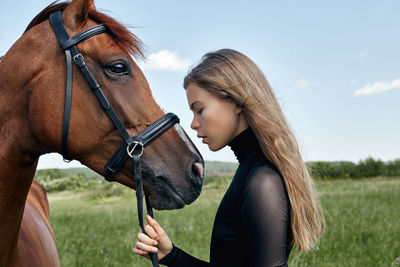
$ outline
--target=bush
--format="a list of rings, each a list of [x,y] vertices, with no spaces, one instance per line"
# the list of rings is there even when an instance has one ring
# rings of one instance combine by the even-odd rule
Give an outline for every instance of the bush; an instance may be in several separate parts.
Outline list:
[[[69,191],[81,191],[89,189],[93,189],[98,187],[104,183],[100,180],[92,179],[87,179],[85,175],[81,173],[75,174],[71,174],[64,171],[60,169],[44,169],[37,172],[34,179],[44,186],[47,192],[56,192],[68,190]]]
[[[376,160],[371,157],[370,157],[362,161],[360,161],[358,165],[361,175],[361,176],[366,177],[373,177],[380,176],[385,174],[385,164],[384,162],[380,160]]]
[[[347,161],[329,162],[322,161],[308,162],[306,164],[310,173],[313,178],[320,179],[354,178],[370,177],[385,176],[400,176],[400,159],[390,161],[386,163],[381,160],[376,160],[369,156],[367,159],[359,161],[358,164],[351,162]]]
[[[306,164],[310,173],[313,178],[320,179],[345,178],[357,178],[361,177],[356,163],[346,161],[332,162],[317,161],[315,162],[309,162]]]
[[[385,168],[385,175],[388,176],[400,176],[400,159],[398,159],[396,160],[387,162]]]
[[[115,183],[105,183],[101,186],[94,190],[91,190],[86,196],[87,199],[93,200],[102,199],[107,197],[116,196],[121,196],[125,194],[125,193],[129,193],[130,190],[134,191],[131,189],[122,185]]]

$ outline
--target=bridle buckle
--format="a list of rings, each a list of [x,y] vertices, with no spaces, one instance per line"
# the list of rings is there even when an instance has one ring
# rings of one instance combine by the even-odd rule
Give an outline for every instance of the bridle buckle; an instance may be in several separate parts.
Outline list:
[[[79,53],[74,56],[73,57],[74,62],[79,66],[83,64],[81,63],[84,62],[84,58],[82,54],[80,53]]]

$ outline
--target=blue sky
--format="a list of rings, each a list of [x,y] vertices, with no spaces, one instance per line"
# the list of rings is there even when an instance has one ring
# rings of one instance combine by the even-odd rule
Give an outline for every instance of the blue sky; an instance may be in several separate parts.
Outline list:
[[[197,62],[206,52],[223,48],[231,48],[241,51],[254,60],[263,71],[270,82],[293,130],[297,137],[305,160],[348,160],[356,162],[369,156],[387,161],[400,157],[400,32],[399,1],[194,1],[142,1],[103,0],[95,2],[97,7],[125,24],[134,26],[131,30],[146,44],[148,60],[141,64],[157,101],[168,111],[174,112],[180,116],[181,123],[207,160],[236,161],[229,148],[218,152],[210,152],[207,147],[196,140],[196,135],[189,127],[192,115],[188,108],[182,84],[183,78],[188,68]],[[0,54],[5,54],[8,49],[19,37],[32,18],[52,1],[20,1],[17,7],[12,0],[1,0],[0,5]],[[53,154],[41,158],[38,168],[78,166],[78,161],[65,166],[60,157]]]

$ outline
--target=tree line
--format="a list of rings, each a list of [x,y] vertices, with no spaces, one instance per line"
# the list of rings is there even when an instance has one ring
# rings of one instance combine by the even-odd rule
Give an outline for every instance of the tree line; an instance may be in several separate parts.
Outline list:
[[[400,176],[400,159],[385,162],[381,160],[369,157],[364,160],[361,160],[357,163],[346,161],[328,162],[324,161],[320,161],[308,162],[306,163],[312,177],[316,179],[326,179],[349,178],[353,178],[357,179],[365,177],[370,177],[385,176],[389,177]]]

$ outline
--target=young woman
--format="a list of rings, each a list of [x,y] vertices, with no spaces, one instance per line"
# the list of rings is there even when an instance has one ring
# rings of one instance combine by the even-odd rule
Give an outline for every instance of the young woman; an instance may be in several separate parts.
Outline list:
[[[213,152],[229,145],[239,161],[239,166],[216,214],[212,233],[209,264],[190,255],[173,245],[165,232],[155,220],[147,216],[148,225],[144,228],[147,234],[139,233],[133,253],[146,256],[151,252],[157,252],[161,263],[170,266],[286,266],[293,244],[300,252],[309,250],[323,233],[324,220],[320,206],[314,194],[312,181],[300,154],[295,138],[290,130],[270,85],[261,71],[249,58],[239,52],[227,48],[204,55],[200,63],[189,72],[184,81],[189,106],[195,115],[191,125],[201,139]]]

